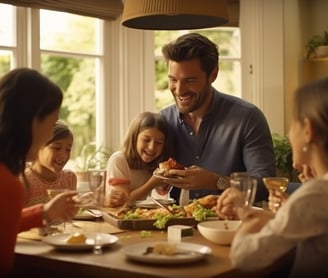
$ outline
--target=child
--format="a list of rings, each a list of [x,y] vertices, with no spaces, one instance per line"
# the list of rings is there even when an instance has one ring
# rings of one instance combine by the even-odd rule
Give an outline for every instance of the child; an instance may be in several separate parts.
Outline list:
[[[157,168],[159,163],[167,159],[171,155],[171,150],[169,128],[165,118],[158,114],[150,112],[145,112],[138,115],[132,122],[126,135],[122,149],[112,154],[107,163],[107,193],[105,205],[113,207],[120,206],[126,203],[127,200],[132,201],[146,198],[152,191],[155,187],[160,195],[167,194],[169,186],[157,178],[152,175],[153,171]]]
[[[328,277],[328,208],[327,204],[328,194],[328,77],[303,86],[296,91],[291,125],[289,132],[289,137],[292,147],[294,165],[308,165],[311,169],[315,176],[304,182],[300,188],[291,195],[275,214],[267,211],[249,210],[244,222],[234,238],[231,249],[231,258],[234,266],[244,270],[254,270],[264,268],[271,265],[294,248],[296,255],[288,277]]]
[[[70,170],[64,169],[63,168],[70,158],[73,141],[73,134],[67,125],[61,121],[57,121],[54,127],[52,138],[43,146],[39,149],[37,158],[32,162],[30,166],[25,169],[25,175],[29,185],[27,207],[35,204],[48,202],[49,198],[48,190],[76,190],[77,179],[75,173]]]
[[[70,191],[59,195],[44,205],[40,204],[27,208],[22,209],[25,201],[25,189],[19,178],[20,174],[25,182],[24,169],[27,161],[34,160],[40,147],[51,137],[53,127],[58,118],[63,96],[60,88],[38,72],[27,68],[21,68],[10,71],[0,79],[0,143],[1,147],[0,156],[0,211],[3,212],[1,218],[0,241],[0,277],[9,276],[14,262],[16,237],[19,231],[27,230],[33,227],[43,227],[49,221],[67,220],[74,216],[77,210],[76,205],[73,198],[77,193]]]

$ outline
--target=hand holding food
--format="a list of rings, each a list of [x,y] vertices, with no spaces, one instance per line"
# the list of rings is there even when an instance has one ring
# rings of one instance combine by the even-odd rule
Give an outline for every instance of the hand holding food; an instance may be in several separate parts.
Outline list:
[[[159,163],[159,167],[155,170],[154,174],[163,176],[164,177],[172,177],[172,175],[170,175],[170,170],[173,169],[178,169],[182,170],[186,168],[185,167],[174,159],[170,157],[168,160],[163,162]],[[173,177],[175,177],[174,175]]]

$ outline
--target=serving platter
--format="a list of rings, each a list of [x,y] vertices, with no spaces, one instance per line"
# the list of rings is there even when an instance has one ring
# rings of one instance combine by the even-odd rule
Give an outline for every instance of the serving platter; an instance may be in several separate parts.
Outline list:
[[[154,219],[121,219],[107,211],[103,213],[103,220],[118,228],[124,230],[156,230],[159,229],[155,227],[154,224],[157,221]],[[195,227],[196,226],[198,222],[192,217],[182,217],[180,218],[174,218],[167,221],[165,229],[169,226],[172,225],[186,225]]]
[[[146,199],[146,200],[135,201],[134,205],[133,203],[132,205],[140,208],[156,208],[159,206],[150,199]],[[171,205],[175,203],[175,200],[173,199],[156,199],[156,200],[164,205]]]

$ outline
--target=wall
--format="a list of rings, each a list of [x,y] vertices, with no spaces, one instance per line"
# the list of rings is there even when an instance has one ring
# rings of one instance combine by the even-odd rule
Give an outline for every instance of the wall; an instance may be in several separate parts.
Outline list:
[[[327,15],[328,9],[328,0],[314,0],[310,1],[306,0],[284,0],[284,73],[285,108],[285,132],[287,134],[291,119],[291,106],[293,94],[297,87],[298,87],[308,80],[303,80],[303,63],[306,52],[305,46],[308,40],[315,34],[323,34],[324,30],[328,31],[328,19]],[[328,66],[326,70],[328,77]]]

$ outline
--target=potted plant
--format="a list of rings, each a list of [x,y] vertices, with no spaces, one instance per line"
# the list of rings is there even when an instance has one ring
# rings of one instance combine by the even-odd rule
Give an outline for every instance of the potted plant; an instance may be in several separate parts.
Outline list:
[[[328,57],[328,33],[326,30],[323,35],[315,35],[310,38],[306,45],[307,51],[306,59],[313,57],[319,58],[320,57]]]
[[[281,135],[273,132],[272,137],[274,150],[277,170],[277,176],[281,176],[286,177],[288,178],[290,182],[298,182],[297,174],[295,169],[293,168],[292,161],[292,151],[291,146],[289,140],[285,135]]]

